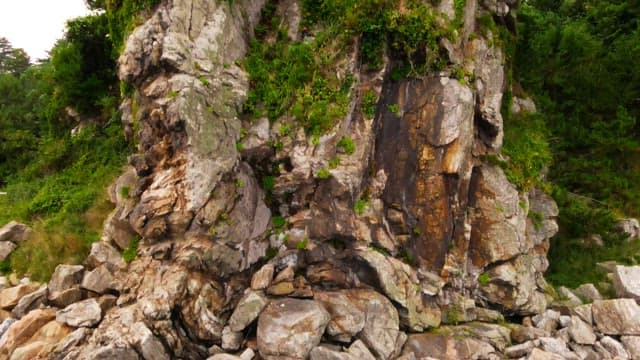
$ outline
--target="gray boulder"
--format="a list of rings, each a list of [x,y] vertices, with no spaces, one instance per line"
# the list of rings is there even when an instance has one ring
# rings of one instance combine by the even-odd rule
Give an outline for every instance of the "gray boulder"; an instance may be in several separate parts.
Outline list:
[[[595,301],[592,305],[592,310],[593,320],[598,331],[604,334],[611,335],[640,335],[640,306],[632,299],[616,299],[612,300],[601,300]]]
[[[617,297],[624,298],[632,298],[636,300],[640,300],[640,266],[623,266],[617,265],[614,269],[612,274],[613,276],[613,286]]]
[[[94,298],[75,303],[70,305],[63,309],[58,311],[56,315],[56,320],[72,327],[91,327],[99,323],[102,318],[102,310],[98,302]]]
[[[271,302],[261,314],[258,321],[257,338],[259,352],[264,358],[273,359],[289,357],[302,359],[307,357],[311,350],[319,344],[322,335],[330,319],[329,313],[315,301],[286,298]]]
[[[31,232],[31,230],[27,225],[19,223],[15,221],[12,221],[0,228],[0,242],[10,241],[14,243],[19,243],[23,241],[28,237]]]

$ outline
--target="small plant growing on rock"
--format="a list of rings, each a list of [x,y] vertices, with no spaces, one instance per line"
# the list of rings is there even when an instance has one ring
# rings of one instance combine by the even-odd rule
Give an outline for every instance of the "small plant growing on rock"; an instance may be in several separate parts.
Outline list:
[[[331,174],[329,170],[326,168],[322,168],[316,173],[316,177],[320,179],[325,179],[329,178]]]
[[[119,191],[122,198],[127,198],[129,197],[131,188],[128,186],[122,186],[121,188],[120,186],[120,191]]]
[[[309,240],[307,239],[309,238],[305,238],[296,244],[296,248],[299,250],[305,250],[307,248]]]
[[[338,143],[338,146],[342,151],[348,155],[354,154],[355,150],[355,144],[352,138],[348,136],[344,136]]]
[[[398,105],[399,104],[389,104],[387,107],[393,114],[399,118],[400,118],[404,115],[403,114]]]
[[[489,274],[487,272],[483,272],[478,278],[478,283],[481,285],[488,285],[491,279],[490,278]]]
[[[284,229],[287,223],[285,218],[281,216],[274,216],[272,219],[272,223],[274,228],[280,230]]]
[[[362,112],[366,117],[370,119],[374,117],[375,115],[376,105],[377,99],[375,93],[372,91],[367,91],[364,95],[362,102]]]
[[[129,263],[135,259],[137,258],[138,252],[138,246],[141,240],[140,236],[136,235],[130,239],[128,247],[123,250],[122,255],[123,258],[125,262]]]
[[[273,176],[266,176],[262,178],[263,189],[266,191],[270,191],[274,189],[275,184]]]
[[[336,157],[332,159],[330,159],[328,164],[330,169],[335,169],[340,165],[341,161],[340,157]]]
[[[200,76],[198,79],[202,85],[207,86],[210,84],[209,80],[205,77],[204,76]]]
[[[354,210],[358,215],[362,215],[363,214],[365,209],[368,204],[368,201],[365,199],[358,199],[354,205]]]

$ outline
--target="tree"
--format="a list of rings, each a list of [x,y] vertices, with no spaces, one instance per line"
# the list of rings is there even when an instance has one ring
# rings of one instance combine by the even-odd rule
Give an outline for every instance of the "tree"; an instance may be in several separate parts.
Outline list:
[[[19,48],[13,48],[10,42],[5,37],[0,37],[0,73],[10,73],[15,75],[19,75],[29,67],[30,63],[30,58],[24,50]]]

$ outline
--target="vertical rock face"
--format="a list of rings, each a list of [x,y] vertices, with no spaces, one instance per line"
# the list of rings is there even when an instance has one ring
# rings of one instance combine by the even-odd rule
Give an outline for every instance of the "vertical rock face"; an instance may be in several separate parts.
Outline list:
[[[545,310],[544,277],[549,238],[557,232],[557,209],[551,199],[537,189],[525,194],[509,182],[502,169],[485,160],[499,155],[504,127],[500,110],[505,83],[504,56],[490,34],[481,34],[474,19],[482,14],[510,20],[510,3],[467,0],[457,40],[442,40],[450,64],[445,71],[397,80],[392,75],[392,56],[377,73],[361,67],[357,46],[342,51],[335,70],[339,77],[352,76],[347,114],[322,136],[308,136],[295,119],[285,114],[271,125],[267,119],[241,120],[250,80],[239,64],[246,53],[265,0],[169,0],[160,2],[148,20],[131,33],[119,61],[119,77],[135,89],[121,107],[126,134],[137,141],[140,151],[129,158],[130,166],[109,191],[116,208],[106,224],[102,242],[93,246],[85,272],[63,287],[49,287],[49,297],[68,288],[79,290],[77,302],[90,293],[91,316],[81,321],[69,320],[80,305],[74,305],[58,314],[70,326],[92,326],[82,333],[75,331],[55,349],[56,358],[172,358],[205,359],[224,350],[251,348],[267,359],[344,358],[363,357],[381,359],[432,355],[434,345],[464,359],[474,351],[490,357],[498,346],[471,339],[457,342],[450,336],[405,335],[441,325],[475,320],[475,307],[493,307],[506,313],[525,315]],[[301,2],[293,0],[273,2],[291,41],[301,41]],[[139,241],[136,258],[126,264],[116,250],[130,247]],[[446,23],[455,15],[452,1],[442,1],[439,17]],[[374,116],[363,110],[363,98],[374,93],[378,104]],[[454,66],[471,75],[465,80],[453,76]],[[340,140],[352,139],[354,148],[346,151]],[[324,341],[344,345],[345,351]]]

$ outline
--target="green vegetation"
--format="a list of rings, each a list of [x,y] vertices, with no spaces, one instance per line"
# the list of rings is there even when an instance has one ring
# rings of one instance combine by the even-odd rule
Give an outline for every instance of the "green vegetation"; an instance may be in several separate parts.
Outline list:
[[[134,236],[130,239],[128,247],[123,250],[122,255],[124,260],[128,263],[132,261],[137,258],[138,252],[138,248],[141,238],[138,236]]]
[[[262,180],[263,188],[266,191],[272,191],[275,185],[274,178],[273,176],[264,176]]]
[[[376,108],[377,102],[377,98],[374,92],[372,91],[367,91],[364,95],[362,102],[362,111],[365,116],[369,119],[372,119],[375,115]]]
[[[480,275],[478,278],[478,283],[481,285],[488,285],[491,279],[490,278],[489,274],[486,272],[485,272],[481,274]]]
[[[543,118],[537,114],[521,114],[517,116],[512,116],[506,121],[504,131],[504,142],[503,153],[509,157],[510,161],[505,163],[500,163],[504,170],[510,182],[514,184],[522,191],[528,191],[534,187],[541,187],[545,186],[542,182],[542,174],[550,167],[552,160],[552,155],[548,140],[548,132]]]
[[[391,111],[396,117],[401,118],[403,114],[398,105],[399,104],[389,104],[387,107],[389,111]]]
[[[0,190],[8,194],[0,197],[0,225],[12,220],[26,222],[34,228],[33,235],[12,254],[9,260],[2,264],[2,270],[28,274],[33,280],[46,281],[58,263],[80,263],[86,256],[92,242],[98,240],[104,220],[112,208],[105,191],[106,187],[119,174],[128,154],[132,151],[132,145],[125,142],[117,109],[121,94],[131,94],[133,87],[126,85],[118,86],[115,61],[126,34],[137,21],[137,11],[148,9],[159,1],[105,0],[87,1],[90,8],[107,10],[68,21],[65,36],[55,44],[48,58],[33,66],[22,49],[13,49],[6,39],[0,39]],[[88,122],[71,137],[71,129],[77,126],[79,118]],[[128,197],[130,188],[122,187],[119,194]]]
[[[363,214],[366,207],[367,207],[368,203],[367,199],[360,199],[356,201],[354,205],[354,210],[358,215],[362,215]]]
[[[273,228],[280,231],[286,228],[287,222],[285,218],[281,216],[274,216],[272,219]]]
[[[307,247],[309,242],[308,238],[304,238],[304,239],[297,243],[296,245],[296,249],[299,250],[305,250]]]
[[[407,74],[421,74],[444,66],[439,55],[438,42],[441,37],[450,35],[450,30],[440,29],[430,6],[416,2],[408,2],[403,11],[398,11],[398,0],[303,0],[303,29],[320,29],[309,42],[293,42],[288,39],[286,29],[280,28],[273,4],[268,4],[263,14],[263,22],[256,28],[257,39],[253,41],[250,53],[243,65],[250,75],[251,87],[245,111],[256,117],[267,115],[272,122],[284,115],[292,116],[309,134],[318,135],[328,131],[336,121],[346,115],[353,76],[349,74],[339,76],[339,64],[347,57],[354,38],[360,37],[360,52],[363,63],[372,69],[380,68],[383,53],[388,50],[408,68]],[[370,92],[365,94],[362,109],[365,116],[372,118],[375,112],[375,95]]]
[[[322,168],[318,170],[316,174],[316,178],[321,179],[326,179],[330,177],[331,173],[329,169],[325,168]]]
[[[522,3],[519,12],[518,41],[514,59],[515,91],[522,97],[521,86],[534,97],[540,112],[535,118],[528,116],[523,119],[505,119],[505,143],[505,150],[517,165],[518,173],[510,173],[523,186],[533,184],[548,158],[545,148],[553,155],[553,165],[549,170],[548,179],[554,184],[552,193],[560,208],[560,233],[552,242],[549,256],[551,265],[547,277],[556,285],[575,286],[584,282],[595,282],[604,279],[594,264],[599,261],[615,260],[625,263],[638,263],[638,245],[620,240],[612,231],[613,220],[620,215],[640,217],[640,125],[637,121],[640,111],[640,68],[632,59],[640,58],[640,29],[637,20],[640,16],[640,8],[637,3],[620,0],[551,1],[547,0],[535,0]],[[605,246],[601,248],[590,243],[589,237],[594,234],[602,235]],[[479,19],[481,29],[494,31],[493,19]],[[532,155],[519,158],[528,152]]]
[[[352,138],[348,136],[346,136],[341,138],[341,139],[338,143],[338,148],[340,148],[344,153],[348,155],[352,155],[355,151],[356,146]]]

